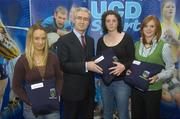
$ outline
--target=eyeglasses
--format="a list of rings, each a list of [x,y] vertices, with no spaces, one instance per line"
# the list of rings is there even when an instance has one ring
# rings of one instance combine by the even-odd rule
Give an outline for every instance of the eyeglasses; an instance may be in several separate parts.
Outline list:
[[[76,19],[85,21],[89,21],[89,19],[90,18],[86,17],[77,16]]]

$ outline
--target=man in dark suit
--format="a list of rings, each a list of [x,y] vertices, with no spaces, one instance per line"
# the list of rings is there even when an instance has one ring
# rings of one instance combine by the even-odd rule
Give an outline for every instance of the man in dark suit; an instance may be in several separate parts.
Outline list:
[[[90,21],[90,13],[88,9],[80,7],[75,10],[74,17],[74,28],[72,32],[60,38],[58,48],[59,46],[58,54],[60,59],[61,65],[63,69],[64,75],[63,79],[64,79],[63,87],[62,92],[62,97],[64,105],[64,118],[67,119],[86,119],[93,118],[94,103],[95,87],[94,81],[93,72],[102,73],[102,69],[93,61],[92,60],[94,53],[94,43],[93,39],[85,34],[85,32],[89,25]]]

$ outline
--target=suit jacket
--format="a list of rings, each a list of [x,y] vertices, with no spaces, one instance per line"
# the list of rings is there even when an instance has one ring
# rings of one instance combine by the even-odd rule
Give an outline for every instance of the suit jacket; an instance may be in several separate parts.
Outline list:
[[[91,96],[93,97],[95,93],[95,87],[93,73],[89,71],[87,72],[86,73],[85,66],[85,62],[87,61],[91,61],[94,55],[94,40],[90,37],[86,35],[85,36],[86,42],[86,46],[87,47],[83,48],[79,40],[75,34],[73,32],[70,33],[62,37],[58,40],[58,53],[61,64],[64,74],[63,73],[63,78],[64,82],[63,83],[62,94],[62,98],[71,101],[79,101],[83,99],[87,98],[87,96]]]

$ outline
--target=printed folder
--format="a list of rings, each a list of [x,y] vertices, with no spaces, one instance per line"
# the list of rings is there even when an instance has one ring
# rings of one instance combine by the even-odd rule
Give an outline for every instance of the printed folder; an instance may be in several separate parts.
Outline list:
[[[46,114],[50,113],[55,110],[58,110],[59,109],[59,105],[58,96],[56,95],[57,93],[55,87],[55,80],[54,78],[52,79],[47,79],[38,83],[37,82],[34,86],[33,84],[30,84],[26,83],[25,89],[29,98],[29,99],[32,104],[32,109],[33,113],[38,115],[39,114]],[[37,87],[38,84],[40,84],[43,83],[43,86],[39,87]],[[35,89],[35,85],[36,85],[36,87]]]
[[[99,62],[96,64],[99,65],[103,70],[103,74],[101,76],[103,80],[103,82],[107,85],[109,85],[111,83],[115,76],[113,75],[108,74],[110,73],[109,68],[114,66],[113,61],[117,61],[118,59],[115,54],[112,48],[110,48],[108,49],[104,51],[103,51],[101,55],[95,57],[95,61]]]
[[[152,63],[150,63],[134,60],[130,68],[131,72],[130,74],[126,76],[125,81],[126,82],[134,87],[139,89],[143,91],[147,91],[149,87],[149,82],[148,78],[149,78],[158,73],[161,72],[161,71],[164,67],[161,65],[156,64]]]

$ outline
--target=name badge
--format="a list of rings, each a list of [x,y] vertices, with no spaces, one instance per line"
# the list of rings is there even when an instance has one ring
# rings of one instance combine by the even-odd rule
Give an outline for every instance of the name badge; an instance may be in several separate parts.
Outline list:
[[[40,83],[32,84],[31,87],[32,90],[44,87],[43,83],[42,82]]]
[[[135,60],[134,59],[133,64],[140,65],[142,63],[139,61]]]

